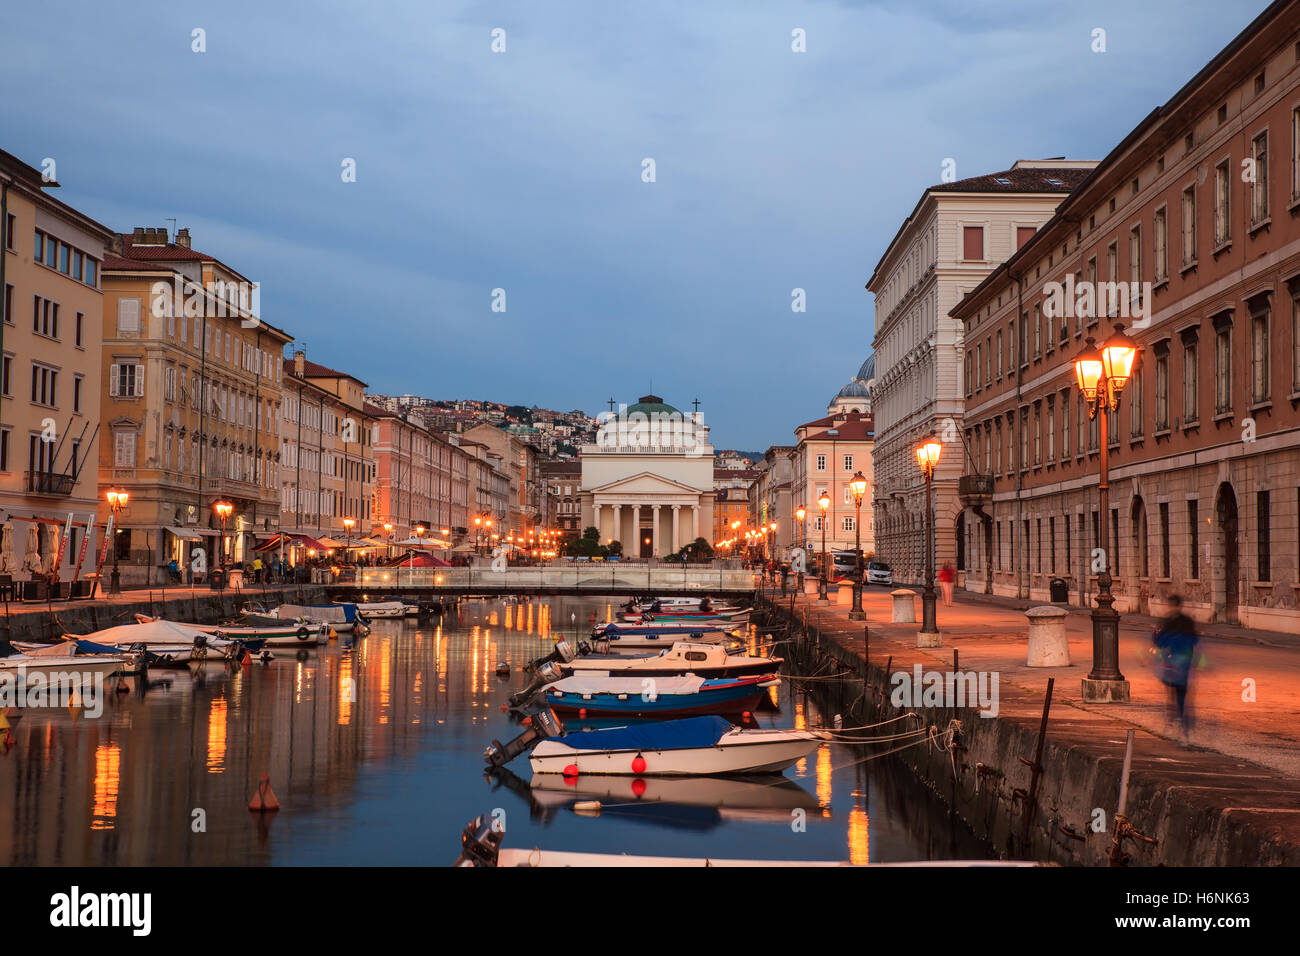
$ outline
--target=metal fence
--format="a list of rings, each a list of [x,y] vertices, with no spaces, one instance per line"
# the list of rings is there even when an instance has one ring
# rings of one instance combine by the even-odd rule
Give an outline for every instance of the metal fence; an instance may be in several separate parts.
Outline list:
[[[663,590],[738,591],[755,590],[759,585],[759,576],[751,571],[740,569],[630,565],[609,566],[516,567],[498,571],[487,568],[461,567],[439,568],[345,568],[332,583],[338,586],[378,590],[404,588],[452,591],[495,589],[504,592],[526,589],[588,589],[595,591],[612,587],[622,589],[637,588],[649,593]]]

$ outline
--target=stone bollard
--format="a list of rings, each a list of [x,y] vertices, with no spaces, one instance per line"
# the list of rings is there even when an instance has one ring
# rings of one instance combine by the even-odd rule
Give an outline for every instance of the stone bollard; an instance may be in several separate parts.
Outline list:
[[[1028,639],[1027,667],[1058,667],[1071,665],[1066,630],[1066,620],[1068,613],[1065,609],[1053,606],[1038,606],[1025,611],[1029,622]]]
[[[816,597],[819,591],[819,579],[814,576],[804,578],[804,590],[806,595],[810,597]]]
[[[915,600],[915,592],[908,589],[897,589],[891,592],[893,598],[892,623],[916,623]]]
[[[843,607],[852,607],[853,602],[852,598],[853,590],[851,583],[839,583],[836,598],[836,605]]]

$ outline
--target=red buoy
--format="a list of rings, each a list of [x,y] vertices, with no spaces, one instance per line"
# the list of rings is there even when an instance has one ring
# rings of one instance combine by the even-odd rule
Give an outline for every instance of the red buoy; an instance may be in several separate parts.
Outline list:
[[[748,720],[752,719],[752,715],[749,711],[742,712],[742,717],[744,720]]]
[[[586,708],[579,708],[579,717],[584,720],[587,716],[587,712]]]
[[[637,754],[632,761],[631,767],[634,773],[641,774],[645,772],[647,764],[645,760],[641,754]]]
[[[249,802],[250,811],[260,812],[277,811],[281,806],[271,787],[268,773],[261,773],[257,792]]]
[[[564,768],[563,773],[564,777],[569,778],[578,776],[579,770],[576,764],[570,764]]]
[[[646,781],[638,777],[632,781],[631,788],[633,794],[637,797],[643,796],[646,790]]]

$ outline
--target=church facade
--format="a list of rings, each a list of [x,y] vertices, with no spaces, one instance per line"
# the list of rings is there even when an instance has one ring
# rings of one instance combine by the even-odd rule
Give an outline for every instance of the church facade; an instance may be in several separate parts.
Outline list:
[[[699,410],[687,414],[649,394],[632,405],[601,413],[595,444],[581,447],[581,528],[597,527],[603,544],[619,541],[626,556],[643,558],[660,557],[676,552],[700,537],[709,537],[713,527],[714,493],[714,450]]]

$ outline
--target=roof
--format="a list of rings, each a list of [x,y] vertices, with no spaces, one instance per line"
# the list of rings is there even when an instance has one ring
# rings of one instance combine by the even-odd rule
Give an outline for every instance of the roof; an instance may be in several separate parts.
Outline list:
[[[304,359],[304,378],[346,378],[356,382],[366,387],[365,383],[351,374],[339,371]],[[284,369],[287,374],[294,375],[295,358],[284,358]]]
[[[874,440],[874,421],[870,419],[854,421],[847,421],[807,436],[807,441],[859,441]]]
[[[123,258],[138,260],[161,260],[172,261],[181,260],[204,261],[219,261],[212,257],[170,241],[160,244],[135,245],[133,233],[119,233],[123,246]]]
[[[866,382],[875,378],[875,356],[873,351],[867,358],[860,367],[856,377],[860,382]]]
[[[627,408],[627,414],[639,413],[647,415],[660,414],[683,415],[681,411],[674,407],[663,402],[661,397],[654,395],[646,395],[639,398],[638,402]]]
[[[862,383],[855,379],[851,381],[841,388],[835,397],[836,400],[846,398],[870,398],[870,392]]]

